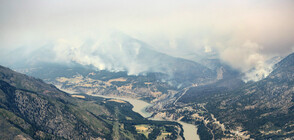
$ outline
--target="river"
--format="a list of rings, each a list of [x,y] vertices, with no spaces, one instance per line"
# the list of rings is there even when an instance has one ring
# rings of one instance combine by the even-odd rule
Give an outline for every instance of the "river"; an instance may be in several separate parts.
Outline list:
[[[91,94],[92,96],[96,96],[105,98],[109,98],[123,100],[128,102],[134,106],[133,109],[133,111],[138,113],[144,117],[146,118],[151,116],[152,114],[148,112],[144,111],[149,107],[153,105],[151,104],[141,100],[131,98],[119,97],[114,97],[99,95]],[[194,125],[190,124],[180,121],[175,121],[181,124],[183,128],[184,132],[185,133],[183,133],[186,140],[200,140],[199,136],[197,134],[197,127]],[[157,119],[151,118],[149,119],[156,120],[162,120],[166,121],[167,120],[156,118]],[[169,119],[168,121],[170,121]]]
[[[133,111],[138,113],[142,116],[146,118],[151,116],[152,114],[148,112],[146,112],[146,108],[147,108],[153,105],[151,104],[141,100],[131,98],[119,97],[105,96],[101,95],[91,94],[91,96],[96,96],[105,98],[109,98],[123,100],[128,102],[133,105]],[[190,124],[180,121],[174,121],[180,123],[182,126],[184,131],[183,133],[186,140],[200,140],[199,136],[197,134],[197,127],[194,125]],[[72,91],[63,89],[60,85],[54,85],[63,91],[72,94],[77,94],[77,92]],[[149,119],[156,120],[161,120],[166,121],[166,120],[158,118],[151,118]],[[168,121],[170,121],[169,119]]]
[[[128,102],[133,105],[133,109],[132,109],[133,111],[138,113],[142,116],[146,118],[151,116],[152,114],[148,112],[145,111],[147,107],[149,107],[153,105],[151,104],[150,104],[144,101],[136,99],[131,98],[119,97],[106,96],[93,94],[89,94],[92,96],[96,96],[98,97],[109,98],[123,100]]]

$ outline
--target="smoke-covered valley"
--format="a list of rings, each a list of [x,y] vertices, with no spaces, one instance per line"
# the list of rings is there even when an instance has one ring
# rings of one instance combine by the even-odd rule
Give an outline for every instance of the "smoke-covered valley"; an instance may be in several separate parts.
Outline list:
[[[193,138],[208,139],[294,139],[294,62],[294,0],[228,0],[224,1],[214,0],[162,0],[158,1],[112,0],[52,0],[48,1],[32,0],[22,1],[12,0],[6,1],[0,0],[0,125],[0,138],[9,139],[29,138],[40,139],[70,139],[74,137],[84,139],[179,139],[188,139],[187,134]],[[127,98],[144,101],[149,103],[129,104]],[[150,113],[147,119],[139,115],[145,111]],[[185,129],[181,122],[189,123],[190,127]],[[136,106],[140,108],[138,113],[133,110]]]

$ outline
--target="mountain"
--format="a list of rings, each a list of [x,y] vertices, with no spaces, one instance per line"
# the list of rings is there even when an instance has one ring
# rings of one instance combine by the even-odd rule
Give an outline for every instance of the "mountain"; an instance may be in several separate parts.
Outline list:
[[[84,93],[123,96],[133,97],[150,102],[160,101],[156,98],[165,99],[175,96],[177,91],[193,84],[204,84],[214,82],[218,80],[226,78],[231,72],[227,67],[223,67],[219,64],[217,69],[212,69],[193,61],[175,57],[153,50],[151,46],[141,41],[121,33],[112,33],[109,39],[101,39],[97,41],[94,39],[85,41],[80,48],[71,49],[71,47],[62,49],[68,53],[62,53],[70,62],[62,62],[63,58],[59,61],[54,61],[60,52],[53,52],[57,49],[51,49],[56,44],[50,44],[35,50],[23,57],[24,64],[12,67],[17,71],[39,78],[49,83],[60,86],[62,88]],[[80,84],[71,81],[80,79]],[[100,66],[106,68],[103,70],[98,69]],[[66,82],[61,79],[67,78]],[[51,56],[51,61],[47,60]]]
[[[182,138],[181,126],[178,123],[157,121],[156,122],[145,119],[140,115],[132,111],[132,105],[126,102],[118,100],[106,99],[84,95],[70,95],[57,89],[55,86],[44,83],[42,80],[27,76],[13,71],[7,68],[0,66],[0,125],[1,123],[0,139],[148,139],[154,139],[164,133],[171,134],[163,136],[169,139]],[[149,127],[148,132],[140,133],[137,127],[143,125]]]
[[[216,73],[212,70],[201,64],[190,60],[174,57],[154,50],[153,47],[144,42],[119,32],[115,32],[105,37],[98,37],[94,39],[89,39],[85,41],[79,46],[75,46],[71,44],[67,44],[49,43],[39,48],[36,48],[29,51],[20,49],[13,51],[8,55],[3,57],[3,59],[8,60],[0,63],[6,64],[14,69],[30,69],[31,73],[41,67],[44,67],[44,63],[62,65],[73,65],[77,64],[85,66],[90,66],[98,70],[106,70],[114,72],[123,71],[127,72],[130,75],[140,75],[150,73],[160,73],[158,80],[164,79],[165,81],[169,81],[175,84],[189,85],[195,83],[206,83],[216,79]],[[18,55],[19,60],[13,56]]]
[[[194,86],[184,89],[179,92],[181,95],[171,104],[166,105],[164,109],[158,110],[154,109],[154,117],[159,116],[164,118],[184,121],[193,124],[198,125],[198,133],[201,139],[251,139],[249,138],[258,139],[294,139],[294,90],[294,53],[288,56],[275,65],[273,71],[265,78],[257,82],[252,81],[247,83],[242,82],[240,75],[236,73],[235,76],[230,77],[229,74],[222,79],[216,82],[203,85]],[[222,67],[224,71],[231,72],[235,73],[221,64],[219,68],[215,60],[210,60],[205,64],[215,67],[212,69],[218,69]]]
[[[205,102],[207,102],[206,109],[216,117],[221,122],[231,129],[238,130],[239,132],[246,131],[252,138],[261,139],[270,139],[268,138],[276,139],[293,138],[294,136],[294,87],[294,52],[275,65],[274,70],[264,79],[257,82],[250,82],[243,86],[232,91],[225,91],[206,98]]]

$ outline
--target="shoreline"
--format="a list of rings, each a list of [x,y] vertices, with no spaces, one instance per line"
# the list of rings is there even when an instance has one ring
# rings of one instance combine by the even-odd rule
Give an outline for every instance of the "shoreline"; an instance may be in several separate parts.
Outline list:
[[[164,121],[171,121],[176,122],[182,125],[183,133],[185,140],[200,140],[200,138],[197,132],[198,129],[196,125],[191,124],[181,121],[172,120],[168,120],[161,118],[156,118],[152,117],[152,113],[146,112],[146,108],[147,108],[153,105],[151,104],[146,102],[138,99],[129,98],[113,96],[109,96],[94,94],[87,94],[85,95],[100,97],[110,99],[116,99],[126,101],[130,103],[133,107],[132,109],[133,111],[138,113],[142,116],[147,119],[153,120]],[[57,85],[55,85],[57,88],[61,90],[70,94],[82,94],[77,92],[68,90],[61,88],[61,86]]]
[[[184,138],[187,140],[200,140],[200,138],[197,132],[198,129],[196,125],[191,124],[181,121],[172,120],[168,120],[160,118],[155,118],[151,117],[152,115],[152,113],[146,112],[145,109],[150,106],[152,106],[152,104],[146,102],[138,99],[129,98],[112,96],[108,96],[93,94],[88,94],[86,95],[101,97],[103,98],[123,100],[128,102],[133,105],[132,111],[139,113],[141,115],[145,118],[152,120],[165,121],[171,121],[176,122],[182,125]]]

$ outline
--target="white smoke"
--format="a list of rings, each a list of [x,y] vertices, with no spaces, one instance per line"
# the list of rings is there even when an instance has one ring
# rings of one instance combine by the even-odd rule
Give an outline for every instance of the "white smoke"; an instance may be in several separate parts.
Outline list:
[[[272,72],[274,64],[273,66],[273,64],[269,64],[265,63],[262,62],[262,63],[257,64],[253,69],[246,72],[242,79],[245,81],[243,82],[254,81],[258,81],[266,77]]]
[[[36,48],[40,48],[50,41],[53,45],[48,50],[53,49],[56,54],[51,56],[54,61],[68,62],[72,61],[87,65],[92,65],[100,69],[116,71],[126,70],[131,74],[138,74],[160,65],[161,63],[149,62],[147,57],[143,64],[137,59],[137,54],[142,48],[141,44],[124,43],[107,35],[102,29],[117,29],[149,44],[156,50],[177,57],[187,58],[188,55],[196,61],[217,51],[219,58],[243,72],[247,73],[245,79],[257,80],[268,75],[271,66],[264,62],[273,56],[289,54],[292,49],[294,42],[294,7],[293,0],[252,0],[240,1],[230,0],[222,1],[214,0],[210,1],[204,0],[197,1],[193,0],[181,1],[168,0],[156,1],[142,1],[128,0],[124,1],[110,0],[90,0],[84,1],[58,0],[44,1],[36,0],[20,1],[11,0],[1,1],[0,8],[0,45],[1,63],[14,62],[13,59],[22,59],[31,55],[20,55],[13,58],[14,53],[9,53],[8,48],[23,50],[30,52]],[[11,55],[7,60],[3,58]],[[42,60],[42,56],[35,57]],[[38,60],[32,57],[31,61]],[[239,40],[235,42],[231,40]]]
[[[53,50],[56,54],[55,61],[68,62],[73,61],[83,65],[91,65],[95,67],[99,70],[120,71],[127,71],[131,75],[137,75],[141,73],[146,72],[150,69],[150,65],[143,63],[138,62],[138,56],[141,50],[142,44],[131,38],[121,33],[113,33],[106,36],[101,37],[103,38],[94,39],[85,42],[81,41],[68,40],[64,39],[59,39],[56,44]]]
[[[272,61],[270,62],[268,61],[271,57],[262,53],[264,48],[255,42],[249,41],[249,40],[237,47],[227,47],[219,53],[222,55],[220,56],[224,61],[228,63],[232,66],[238,69],[244,73],[243,79],[245,82],[252,81],[258,81],[266,77],[272,72],[274,64],[278,61]]]

